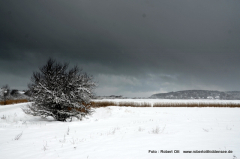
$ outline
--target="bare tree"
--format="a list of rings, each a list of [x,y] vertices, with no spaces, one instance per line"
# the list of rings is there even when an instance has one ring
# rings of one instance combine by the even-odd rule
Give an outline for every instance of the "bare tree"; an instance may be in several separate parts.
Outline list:
[[[19,95],[19,91],[17,89],[13,89],[10,91],[10,95],[14,97],[17,97]]]
[[[8,97],[10,93],[10,89],[8,85],[7,84],[5,85],[0,89],[2,89],[2,93],[4,102],[4,105],[6,105],[7,97]]]
[[[26,108],[22,108],[24,112],[35,116],[40,116],[44,117],[51,116],[59,121],[65,121],[74,117],[80,119],[84,116],[91,113],[91,107],[90,100],[93,95],[93,90],[96,86],[95,82],[93,82],[93,78],[85,73],[76,66],[68,70],[68,64],[63,64],[59,63],[52,59],[47,60],[47,64],[40,68],[40,72],[34,72],[29,85],[29,89],[31,93],[34,103]]]

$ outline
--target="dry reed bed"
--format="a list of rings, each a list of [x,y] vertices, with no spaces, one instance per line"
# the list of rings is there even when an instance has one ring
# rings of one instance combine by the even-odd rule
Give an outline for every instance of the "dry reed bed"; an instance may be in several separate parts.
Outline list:
[[[228,107],[232,108],[236,107],[240,107],[240,103],[173,103],[154,103],[153,105],[150,103],[145,103],[147,102],[142,103],[134,102],[122,102],[116,103],[118,102],[104,101],[92,101],[91,103],[92,107],[99,107],[116,106],[134,107],[168,107]]]
[[[133,107],[151,107],[151,104],[149,103],[143,102],[145,103],[130,102],[122,102],[116,103],[118,102],[104,101],[99,102],[93,101],[91,103],[92,107],[101,107],[114,106],[118,106]]]
[[[143,102],[145,103],[133,102],[121,102],[103,101],[92,101],[91,103],[91,107],[96,108],[100,107],[115,106],[133,107],[171,107],[227,107],[234,108],[239,107],[240,109],[240,103],[173,103],[175,102],[169,103],[155,103],[152,105],[151,103]],[[20,103],[24,103],[29,101],[25,99],[19,99],[17,100],[8,100],[6,101],[6,105]],[[5,101],[0,101],[0,105],[5,105],[4,102]]]
[[[0,101],[0,105],[10,105],[11,104],[24,103],[29,101],[26,99],[18,99],[16,100],[6,100],[6,102],[2,101]]]

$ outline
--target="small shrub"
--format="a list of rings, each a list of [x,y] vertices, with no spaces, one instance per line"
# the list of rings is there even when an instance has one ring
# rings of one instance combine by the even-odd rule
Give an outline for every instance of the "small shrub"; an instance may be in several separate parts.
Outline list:
[[[32,81],[29,86],[30,93],[34,103],[26,108],[23,108],[23,111],[27,114],[44,117],[50,116],[59,121],[67,121],[67,119],[73,120],[71,119],[74,117],[81,120],[84,116],[92,113],[90,101],[93,95],[93,90],[96,86],[95,82],[93,82],[93,77],[83,72],[76,66],[71,69],[68,69],[68,64],[57,63],[54,59],[48,59],[47,64],[40,68],[40,72],[34,72],[32,77]]]
[[[156,126],[156,128],[152,129],[151,133],[155,134],[159,134],[163,133],[164,129],[165,131],[166,124],[162,129],[161,131],[159,127],[160,126]]]
[[[140,127],[139,126],[138,131],[142,132],[140,131],[144,131],[144,129]]]
[[[152,129],[152,133],[155,134],[159,134],[160,132],[160,130],[159,126],[156,126],[156,128]]]
[[[23,132],[15,136],[14,140],[19,140],[21,137],[23,133]]]
[[[4,120],[6,119],[6,116],[4,115],[0,118]]]

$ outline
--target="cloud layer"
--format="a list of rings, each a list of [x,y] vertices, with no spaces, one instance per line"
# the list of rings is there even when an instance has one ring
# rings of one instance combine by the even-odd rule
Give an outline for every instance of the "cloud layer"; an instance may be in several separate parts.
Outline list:
[[[25,89],[33,71],[37,71],[39,67],[43,65],[50,56],[62,62],[69,62],[72,66],[76,64],[94,76],[99,85],[96,91],[97,95],[108,95],[112,94],[130,96],[150,96],[152,93],[174,91],[188,89],[240,90],[239,77],[240,39],[240,1],[194,1],[184,0],[180,1],[134,0],[110,1],[106,0],[102,1],[93,0],[89,1],[67,1],[63,0],[53,1],[32,1],[23,0],[19,1],[0,1],[0,73],[1,77],[0,85],[7,83],[14,88]]]

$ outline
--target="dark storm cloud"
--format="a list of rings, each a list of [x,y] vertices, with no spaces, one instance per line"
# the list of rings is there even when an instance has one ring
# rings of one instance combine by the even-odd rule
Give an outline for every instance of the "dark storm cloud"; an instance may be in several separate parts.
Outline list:
[[[205,89],[240,90],[238,79],[240,74],[238,61],[240,54],[240,1],[197,1],[193,0],[171,1],[144,0],[99,1],[95,0],[85,1],[74,0],[70,1],[61,0],[55,1],[29,1],[23,0],[19,1],[9,0],[0,2],[0,61],[1,85],[12,82],[8,84],[21,88],[25,80],[26,86],[32,72],[45,63],[49,56],[64,62],[68,62],[72,65],[77,64],[94,76],[99,82],[99,87],[97,91],[99,95],[119,94],[148,96],[152,93],[185,89]]]

